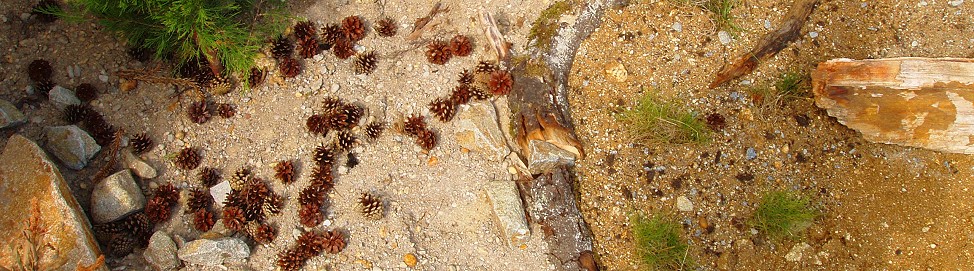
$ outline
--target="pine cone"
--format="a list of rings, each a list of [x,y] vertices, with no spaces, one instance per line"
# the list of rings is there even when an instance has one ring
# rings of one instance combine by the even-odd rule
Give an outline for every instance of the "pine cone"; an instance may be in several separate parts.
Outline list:
[[[456,104],[450,99],[438,98],[431,102],[428,106],[433,115],[443,122],[448,122],[453,118],[456,113]]]
[[[497,95],[506,95],[510,93],[512,89],[513,80],[511,75],[509,72],[502,70],[498,70],[491,73],[489,84],[489,90],[492,94]]]
[[[243,189],[251,177],[251,171],[246,168],[239,168],[234,174],[233,178],[230,179],[230,184],[231,188],[240,190]]]
[[[133,136],[130,141],[133,148],[134,154],[141,154],[146,152],[152,149],[154,145],[153,140],[148,137],[146,133],[141,133]]]
[[[423,116],[419,115],[413,115],[408,117],[403,126],[404,128],[404,132],[409,135],[416,136],[420,134],[420,132],[427,129],[427,126]]]
[[[457,82],[461,84],[461,85],[468,86],[473,83],[474,79],[473,75],[469,70],[465,69],[460,73],[460,75]]]
[[[427,151],[432,150],[435,146],[437,142],[436,136],[434,132],[430,130],[423,130],[417,135],[416,142],[421,148]]]
[[[318,135],[323,135],[327,134],[328,130],[328,126],[326,122],[326,115],[316,114],[307,118],[306,125],[307,129],[313,134]]]
[[[250,69],[250,71],[248,79],[248,84],[250,89],[253,89],[259,86],[263,83],[265,78],[265,74],[266,74],[264,70],[254,67]]]
[[[230,118],[234,116],[235,114],[235,110],[233,106],[233,105],[226,103],[218,103],[217,106],[217,111],[219,116],[223,118]]]
[[[49,62],[45,60],[39,59],[31,62],[28,66],[28,76],[31,80],[35,82],[39,82],[50,81],[53,73],[53,69]]]
[[[309,258],[319,255],[323,252],[327,243],[328,239],[323,235],[313,231],[308,231],[310,232],[305,232],[297,238],[295,246],[296,250],[302,254]]]
[[[329,97],[325,97],[322,103],[323,114],[327,115],[337,113],[346,106],[345,102],[339,98]]]
[[[332,48],[334,55],[340,59],[346,59],[356,54],[354,50],[354,42],[345,37],[341,37],[336,40]]]
[[[359,207],[359,211],[366,217],[372,219],[382,219],[384,211],[384,207],[381,199],[374,195],[370,193],[362,193],[358,200]]]
[[[299,271],[303,267],[305,262],[309,258],[305,257],[295,250],[283,250],[277,254],[277,260],[276,265],[281,268],[282,271]]]
[[[324,194],[330,191],[334,186],[334,181],[332,173],[332,165],[317,165],[313,170],[311,177],[309,188],[314,189],[320,193]]]
[[[276,164],[274,168],[276,173],[275,174],[275,178],[279,179],[284,184],[290,184],[295,181],[294,174],[294,166],[292,162],[285,160],[286,161],[281,161]]]
[[[324,202],[325,196],[324,192],[314,188],[310,186],[303,189],[299,194],[298,202],[302,206],[321,206]]]
[[[209,167],[205,167],[200,171],[199,176],[200,182],[204,187],[209,188],[219,183],[221,177],[217,169]]]
[[[261,224],[255,227],[249,231],[250,236],[258,243],[263,244],[268,244],[272,243],[277,234],[277,230],[269,225],[265,224]]]
[[[65,109],[63,113],[64,114],[64,118],[67,122],[72,124],[80,122],[86,119],[93,110],[89,105],[83,104],[79,105],[69,104]]]
[[[360,17],[356,16],[350,16],[342,19],[342,29],[346,37],[352,41],[358,41],[364,38],[365,34],[365,28],[363,23]]]
[[[215,224],[215,216],[209,210],[201,209],[194,212],[194,217],[193,221],[195,229],[201,232],[206,232],[210,230]]]
[[[475,87],[471,87],[470,89],[472,97],[476,99],[477,100],[486,100],[490,98],[490,93],[489,93],[485,90],[482,88]]]
[[[304,41],[316,38],[317,34],[317,30],[314,22],[308,21],[302,21],[295,24],[293,29],[296,40],[300,41]]]
[[[157,196],[150,199],[147,204],[145,208],[145,212],[151,222],[156,223],[167,221],[171,215],[171,211],[170,206],[167,201],[163,198]]]
[[[487,74],[491,73],[497,69],[496,65],[488,61],[480,61],[477,66],[476,71],[478,73],[487,73]]]
[[[286,78],[293,78],[301,73],[301,66],[299,62],[293,58],[287,57],[281,59],[279,63],[280,73]]]
[[[310,39],[304,40],[299,41],[299,54],[302,58],[306,59],[311,58],[320,53],[321,51],[319,46],[319,42],[314,38]]]
[[[209,80],[205,86],[209,93],[216,95],[222,95],[232,91],[233,87],[233,82],[231,82],[229,78],[222,76],[215,76],[210,80]]]
[[[375,54],[372,50],[368,52],[364,53],[357,56],[353,67],[356,74],[370,74],[376,69],[377,65],[377,59]]]
[[[342,130],[335,133],[334,149],[339,152],[344,152],[349,150],[353,147],[358,143],[358,139],[348,130]]]
[[[198,124],[202,124],[209,120],[211,116],[211,114],[208,107],[208,103],[205,101],[201,101],[197,102],[194,102],[189,108],[187,112],[189,117],[191,121]]]
[[[118,224],[118,228],[123,232],[125,232],[139,241],[147,241],[151,234],[153,226],[144,211],[139,211],[111,224]]]
[[[380,36],[387,37],[391,37],[397,34],[397,26],[395,22],[390,18],[387,17],[380,20],[376,23],[375,30]]]
[[[190,192],[190,197],[187,203],[187,209],[194,212],[200,210],[209,208],[212,204],[215,201],[208,191],[199,189],[195,189]]]
[[[377,140],[385,128],[385,124],[377,121],[373,121],[365,126],[364,133],[367,139],[373,141]]]
[[[43,80],[45,81],[35,81],[34,87],[37,92],[46,95],[57,85],[52,81],[48,80]]]
[[[470,89],[467,85],[460,85],[455,87],[450,96],[450,100],[457,105],[465,104],[469,102],[473,95]]]
[[[78,85],[75,89],[75,93],[77,98],[78,98],[83,102],[89,102],[98,98],[98,89],[91,84],[87,83],[83,83]]]
[[[313,156],[313,160],[319,165],[333,165],[335,160],[335,155],[334,151],[330,148],[323,145],[319,145],[314,151]]]
[[[279,195],[275,194],[265,199],[262,208],[264,214],[268,214],[275,215],[279,214],[284,205],[283,198]]]
[[[136,245],[136,240],[130,236],[124,235],[117,235],[112,238],[108,246],[110,252],[112,256],[116,257],[121,258],[126,256],[132,252]]]
[[[433,41],[427,46],[427,50],[425,54],[427,58],[428,62],[435,64],[442,65],[449,61],[452,56],[449,46],[446,42],[440,41]]]
[[[451,39],[450,44],[450,50],[453,55],[463,57],[470,55],[472,51],[472,47],[470,39],[466,36],[462,35],[457,35]]]
[[[225,227],[231,230],[235,231],[239,231],[243,230],[246,222],[243,212],[240,208],[236,207],[226,207],[223,211],[223,222]]]
[[[299,210],[299,214],[300,222],[303,226],[311,228],[316,226],[320,224],[324,220],[324,216],[318,208],[321,208],[318,206],[302,205]]]
[[[147,62],[152,59],[154,55],[154,51],[145,47],[141,46],[131,47],[127,50],[127,54],[133,59],[143,63]]]
[[[241,208],[245,207],[245,203],[242,194],[241,190],[237,189],[231,189],[231,190],[224,199],[223,203],[224,207],[232,207]]]
[[[321,38],[321,42],[327,44],[332,44],[332,45],[336,44],[338,40],[344,38],[344,33],[339,25],[335,24],[329,24],[322,28]]]
[[[177,188],[171,183],[167,183],[156,188],[154,193],[154,197],[159,197],[163,199],[168,205],[173,205],[177,203],[179,198],[179,192]]]
[[[294,49],[294,44],[290,40],[283,36],[279,36],[275,41],[274,39],[272,46],[272,50],[271,50],[273,58],[280,60],[286,58],[290,58],[293,53]]]
[[[271,195],[271,191],[268,185],[260,178],[252,178],[245,186],[244,190],[241,190],[241,194],[244,200],[244,206],[254,206],[258,209],[262,208],[263,200]],[[250,220],[254,220],[249,217],[247,218]]]
[[[196,168],[200,165],[201,155],[193,148],[183,148],[177,155],[175,159],[176,166],[182,169],[187,170],[192,170]]]
[[[336,230],[329,231],[324,234],[324,238],[328,241],[326,242],[325,251],[331,254],[336,254],[340,252],[345,248],[346,244],[344,240],[344,235]]]

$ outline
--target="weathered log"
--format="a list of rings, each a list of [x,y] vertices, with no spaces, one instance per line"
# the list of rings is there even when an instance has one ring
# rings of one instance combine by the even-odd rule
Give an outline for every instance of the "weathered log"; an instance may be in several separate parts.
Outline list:
[[[588,1],[577,13],[576,23],[562,26],[557,33],[550,51],[535,52],[535,59],[543,59],[550,73],[543,76],[529,75],[523,65],[513,66],[514,88],[509,98],[516,141],[520,147],[519,154],[522,159],[531,157],[530,148],[526,147],[531,140],[548,143],[574,154],[576,159],[584,158],[585,152],[575,136],[568,104],[568,77],[575,54],[582,41],[597,28],[605,11],[614,4],[611,0]],[[517,183],[525,204],[530,224],[537,223],[543,231],[541,236],[549,248],[549,260],[559,270],[598,270],[593,252],[593,236],[577,206],[574,188],[574,177],[566,164],[536,175],[523,174]]]
[[[893,58],[889,59],[861,60],[838,59],[820,63],[812,75],[816,105],[827,110],[829,114],[848,127],[860,132],[864,138],[872,142],[910,146],[945,152],[974,154],[974,59],[940,58]]]
[[[779,28],[765,35],[756,45],[752,50],[739,57],[735,62],[722,68],[717,74],[715,79],[708,87],[712,89],[720,85],[752,72],[762,62],[772,58],[779,52],[800,36],[800,31],[802,27],[811,13],[818,4],[820,0],[801,0],[793,5],[791,10],[786,15]]]

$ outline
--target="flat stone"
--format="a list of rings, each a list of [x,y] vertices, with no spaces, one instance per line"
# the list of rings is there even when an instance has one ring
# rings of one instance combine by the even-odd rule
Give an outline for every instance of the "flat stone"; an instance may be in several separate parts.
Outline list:
[[[138,211],[146,205],[146,200],[139,185],[134,180],[129,170],[124,170],[116,173],[95,184],[91,196],[91,214],[93,221],[100,224],[111,222]]]
[[[130,151],[123,151],[126,166],[134,172],[138,176],[144,179],[149,179],[154,178],[158,175],[156,170],[150,165],[134,154]]]
[[[502,232],[504,238],[511,247],[517,247],[526,243],[530,236],[530,231],[524,214],[524,210],[520,196],[514,181],[490,181],[485,186],[486,192],[492,206],[496,221]]]
[[[241,239],[226,237],[228,238],[210,239],[200,239],[186,243],[184,247],[180,248],[177,252],[179,258],[187,263],[208,266],[217,266],[222,265],[225,260],[241,260],[247,258],[250,254],[250,250],[247,244]]]
[[[0,128],[4,128],[11,127],[21,124],[25,123],[27,119],[14,105],[5,100],[0,100]]]
[[[679,196],[676,201],[676,204],[679,211],[686,212],[692,211],[694,207],[693,204],[687,197],[683,196]]]
[[[787,261],[794,262],[802,260],[806,251],[807,251],[813,248],[810,245],[804,242],[794,245],[790,251],[784,256]]]
[[[719,31],[718,34],[718,40],[719,40],[721,44],[726,45],[730,43],[732,39],[729,33],[725,31]]]
[[[51,89],[48,95],[50,102],[54,104],[56,108],[60,110],[64,110],[68,105],[80,105],[81,103],[80,99],[76,97],[74,91],[65,88],[60,86],[56,86]]]
[[[460,112],[457,116],[458,130],[456,134],[458,144],[462,147],[471,150],[484,154],[490,161],[496,161],[504,158],[510,151],[506,143],[503,133],[500,128],[495,109],[490,103],[474,103],[461,106]]]
[[[554,169],[561,166],[574,166],[575,154],[569,151],[560,148],[550,143],[537,140],[531,140],[527,143],[530,150],[530,157],[528,157],[528,169],[533,174],[540,174],[550,172]]]
[[[230,182],[226,180],[222,182],[215,185],[209,189],[210,193],[214,200],[214,204],[220,207],[223,207],[223,203],[227,196],[231,190]]]
[[[58,252],[56,257],[45,257],[41,259],[41,266],[59,262],[65,263],[59,270],[76,270],[79,264],[91,265],[101,253],[99,247],[90,230],[91,226],[85,215],[57,167],[37,144],[22,136],[16,134],[9,138],[0,157],[0,184],[0,208],[4,213],[0,218],[0,240],[7,242],[14,240],[22,240],[23,228],[31,213],[32,201],[36,203],[41,212],[40,218],[48,230],[43,239]],[[6,247],[14,244],[5,244],[0,255],[0,266],[13,266],[13,260]],[[104,266],[96,270],[109,270]]]
[[[77,170],[84,168],[90,160],[101,148],[91,136],[86,132],[74,125],[68,125],[66,126],[47,127],[44,129],[47,139],[47,149],[68,167]]]
[[[157,270],[163,271],[174,270],[179,266],[180,261],[177,257],[177,250],[176,243],[163,231],[156,231],[150,238],[148,245],[143,254],[144,259]]]

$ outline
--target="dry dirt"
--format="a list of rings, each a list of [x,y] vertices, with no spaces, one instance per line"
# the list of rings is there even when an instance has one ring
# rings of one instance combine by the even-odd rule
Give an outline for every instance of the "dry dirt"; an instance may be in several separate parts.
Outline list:
[[[170,159],[184,146],[201,148],[204,166],[219,168],[225,178],[238,168],[248,167],[265,180],[273,180],[272,164],[283,159],[298,160],[298,181],[288,187],[274,180],[272,189],[286,197],[283,213],[268,220],[281,232],[275,242],[268,246],[255,245],[248,262],[227,264],[232,269],[273,270],[277,252],[292,244],[302,228],[297,220],[297,193],[308,183],[312,150],[327,139],[308,134],[303,123],[319,106],[325,96],[340,97],[367,108],[369,118],[392,123],[411,112],[429,115],[426,105],[435,97],[448,95],[460,71],[490,57],[476,15],[482,10],[491,11],[500,21],[502,30],[517,50],[524,47],[529,24],[547,1],[444,1],[450,10],[435,21],[439,25],[423,36],[423,42],[411,43],[403,40],[415,19],[426,15],[433,4],[427,1],[291,1],[292,14],[318,22],[319,26],[340,21],[344,16],[360,15],[369,23],[387,15],[399,23],[400,33],[394,38],[381,38],[370,31],[358,50],[375,50],[379,57],[378,69],[369,76],[353,75],[351,60],[339,60],[327,51],[321,59],[304,59],[304,72],[296,78],[282,80],[273,67],[267,85],[246,92],[239,89],[213,101],[234,104],[239,112],[230,120],[216,117],[201,125],[190,122],[185,114],[192,96],[178,97],[171,87],[144,84],[131,92],[119,92],[116,71],[156,65],[129,59],[124,43],[91,23],[56,22],[45,25],[21,18],[35,2],[7,0],[0,4],[0,47],[4,48],[0,77],[0,98],[17,103],[30,120],[28,124],[2,131],[1,146],[12,133],[19,133],[43,143],[42,127],[66,124],[59,113],[48,101],[30,102],[25,89],[30,83],[24,70],[33,59],[47,59],[55,68],[54,82],[69,88],[84,82],[95,84],[101,91],[99,98],[91,104],[111,123],[131,134],[145,132],[159,144],[143,157],[161,173],[152,180],[139,180],[144,189],[171,181],[184,189],[196,185],[198,170],[179,170]],[[309,270],[374,270],[407,269],[402,257],[410,253],[418,257],[417,270],[547,270],[544,243],[537,237],[521,248],[507,248],[495,224],[483,187],[486,181],[510,178],[502,161],[490,161],[482,154],[462,150],[455,141],[456,122],[444,123],[427,118],[441,139],[438,147],[424,154],[411,138],[387,130],[377,142],[363,145],[352,150],[361,163],[353,168],[340,168],[335,189],[329,195],[326,221],[317,230],[339,229],[348,235],[348,246],[340,254],[315,257],[305,266]],[[443,66],[428,64],[423,54],[428,39],[448,39],[457,33],[472,36],[476,49],[471,57],[455,58]],[[375,192],[386,201],[387,210],[384,220],[370,221],[356,212],[355,201],[365,191]],[[105,161],[102,154],[94,164],[81,171],[62,170],[84,206],[91,188],[86,179]],[[172,220],[157,227],[188,242],[201,234],[191,228],[191,216],[182,214],[182,205]],[[114,269],[148,269],[139,250],[122,260],[113,259],[107,264]],[[69,79],[67,67],[77,65],[82,71],[79,77]],[[503,108],[507,100],[492,101]],[[98,79],[101,74],[108,75],[107,83]]]
[[[731,59],[750,49],[767,30],[765,22],[776,28],[792,1],[742,1],[732,12],[743,32],[728,44],[722,45],[708,11],[670,1],[635,1],[627,7],[607,12],[602,25],[580,48],[571,75],[571,104],[577,132],[591,155],[578,165],[581,208],[596,238],[596,252],[606,270],[631,270],[639,268],[628,217],[637,212],[670,214],[683,224],[692,254],[704,270],[961,270],[974,269],[973,195],[970,191],[974,161],[970,156],[866,142],[859,134],[839,124],[807,98],[788,102],[779,107],[763,108],[752,103],[747,89],[770,86],[785,72],[796,71],[807,75],[818,63],[832,58],[935,57],[974,57],[974,40],[970,34],[974,21],[974,3],[967,1],[956,7],[945,1],[833,1],[823,1],[806,23],[799,40],[751,74],[714,90],[706,88],[716,71]],[[630,140],[625,125],[608,113],[633,105],[647,92],[672,100],[700,114],[719,113],[727,119],[727,127],[715,133],[712,142],[701,144],[647,144]],[[803,239],[796,241],[770,241],[739,223],[749,218],[761,193],[775,189],[795,190],[812,197],[823,212]],[[784,256],[801,241],[812,246],[799,261],[786,261]],[[605,72],[621,63],[629,72],[628,80],[620,83]],[[678,212],[675,200],[684,195],[693,202],[693,212]],[[756,150],[756,159],[746,160],[747,148]],[[714,225],[714,231],[708,234],[704,225]],[[674,23],[682,24],[682,31],[674,31]]]

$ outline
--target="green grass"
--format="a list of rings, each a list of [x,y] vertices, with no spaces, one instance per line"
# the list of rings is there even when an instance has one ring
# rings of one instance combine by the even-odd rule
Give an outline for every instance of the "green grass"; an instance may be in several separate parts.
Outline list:
[[[736,36],[741,31],[740,27],[736,25],[734,15],[731,13],[737,4],[737,0],[708,0],[703,3],[702,7],[714,14],[714,20],[718,30],[722,30],[727,32],[732,35]]]
[[[564,0],[556,2],[540,13],[538,18],[533,23],[527,38],[530,41],[534,41],[528,45],[536,47],[546,50],[550,49],[552,38],[556,33],[559,26],[558,21],[561,15],[571,11],[572,5],[568,0]]]
[[[652,270],[684,270],[691,269],[693,265],[693,260],[688,254],[688,243],[682,239],[680,235],[682,229],[680,224],[674,221],[669,220],[660,214],[656,214],[651,217],[646,217],[642,215],[636,215],[631,218],[633,232],[636,244],[636,248],[640,263],[647,269]]]
[[[704,121],[699,119],[692,112],[683,110],[670,102],[661,101],[652,94],[646,94],[635,107],[622,112],[619,119],[627,123],[631,134],[635,139],[668,143],[704,143],[709,141],[711,132]]]
[[[779,106],[789,101],[800,99],[806,97],[810,88],[808,84],[809,80],[808,76],[802,74],[797,72],[787,72],[780,77],[779,81],[775,82],[773,87],[761,86],[754,87],[748,90],[755,104],[764,107]]]
[[[775,240],[788,239],[799,239],[807,228],[811,226],[818,213],[813,207],[809,198],[796,192],[788,191],[773,191],[764,195],[755,213],[750,222],[751,226]]]

